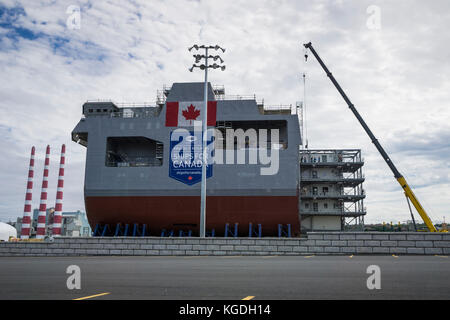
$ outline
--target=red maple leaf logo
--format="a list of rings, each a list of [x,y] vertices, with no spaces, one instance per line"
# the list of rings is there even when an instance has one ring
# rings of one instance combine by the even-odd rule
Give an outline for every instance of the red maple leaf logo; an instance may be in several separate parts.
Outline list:
[[[187,109],[182,111],[182,115],[184,116],[186,120],[190,120],[190,124],[192,124],[192,120],[196,120],[197,118],[200,114],[200,110],[197,109],[191,104]]]

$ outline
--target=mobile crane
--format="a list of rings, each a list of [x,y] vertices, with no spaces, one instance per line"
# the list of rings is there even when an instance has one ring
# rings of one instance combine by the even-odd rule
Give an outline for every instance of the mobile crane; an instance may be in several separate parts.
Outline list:
[[[315,50],[310,42],[303,45],[305,48],[310,50],[340,94],[345,101],[352,112],[360,123],[383,158],[393,173],[396,179],[403,189],[407,200],[410,200],[423,220],[430,232],[436,232],[438,231],[415,195],[401,173],[397,169],[392,161],[363,119],[332,74],[328,69]],[[306,54],[304,58],[308,58]]]

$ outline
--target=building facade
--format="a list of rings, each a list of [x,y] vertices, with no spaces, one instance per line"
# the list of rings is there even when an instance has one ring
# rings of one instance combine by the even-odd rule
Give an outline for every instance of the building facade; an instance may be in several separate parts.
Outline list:
[[[364,176],[361,170],[364,164],[360,149],[318,150],[306,150],[300,150],[300,218],[303,232],[315,230],[319,231],[343,231],[347,224],[354,223],[363,228],[366,211],[364,204],[365,192],[363,188]]]

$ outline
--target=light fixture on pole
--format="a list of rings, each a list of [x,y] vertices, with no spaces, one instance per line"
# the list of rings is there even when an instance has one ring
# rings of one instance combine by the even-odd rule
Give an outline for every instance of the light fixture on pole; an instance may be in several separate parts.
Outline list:
[[[224,54],[225,49],[217,45],[213,46],[198,45],[194,45],[187,50],[191,51],[193,48],[194,50],[205,49],[205,55],[197,54],[193,55],[195,62],[189,70],[192,73],[195,67],[205,71],[204,90],[204,102],[202,128],[202,139],[203,143],[202,148],[202,168],[201,191],[200,227],[200,237],[205,237],[206,219],[206,180],[207,158],[207,113],[208,91],[208,84],[207,80],[208,68],[216,69],[219,68],[224,71],[226,66],[215,63],[208,65],[208,59],[212,59],[215,61],[220,60],[221,64],[225,63],[219,55],[208,55],[208,51],[209,49],[217,51],[221,49]],[[204,58],[204,64],[198,65],[199,64]]]

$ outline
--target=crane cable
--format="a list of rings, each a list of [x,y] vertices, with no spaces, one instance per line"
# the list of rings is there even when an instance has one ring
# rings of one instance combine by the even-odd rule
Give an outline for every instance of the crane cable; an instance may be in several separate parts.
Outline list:
[[[303,76],[302,74],[303,80],[303,123],[305,135],[302,139],[305,143],[304,145],[305,149],[308,149],[307,127],[306,116],[306,70],[308,54],[307,52],[307,48],[303,47],[304,55],[305,60],[304,58]]]

